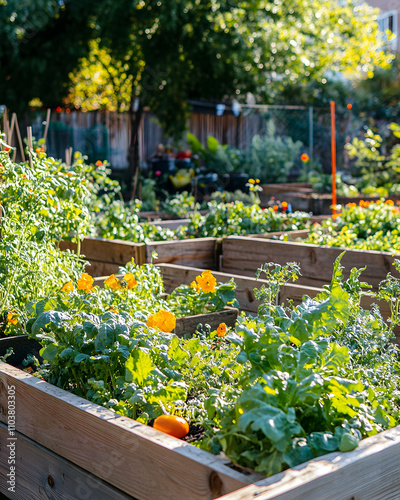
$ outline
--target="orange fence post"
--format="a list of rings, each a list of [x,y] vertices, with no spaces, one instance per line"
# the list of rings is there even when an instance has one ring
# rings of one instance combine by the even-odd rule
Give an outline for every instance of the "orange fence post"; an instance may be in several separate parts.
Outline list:
[[[332,183],[332,217],[335,218],[337,214],[336,207],[337,203],[336,184],[336,137],[335,114],[335,102],[331,100],[330,104],[331,118],[331,161]]]

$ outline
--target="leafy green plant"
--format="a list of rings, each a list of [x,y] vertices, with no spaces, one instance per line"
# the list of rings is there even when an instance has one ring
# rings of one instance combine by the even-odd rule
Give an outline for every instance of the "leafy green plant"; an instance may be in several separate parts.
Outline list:
[[[261,307],[257,317],[240,318],[235,330],[234,342],[241,348],[237,360],[248,368],[239,377],[237,396],[219,412],[218,430],[207,442],[208,447],[215,450],[222,449],[233,461],[269,476],[313,458],[336,450],[348,451],[356,447],[360,439],[395,425],[399,418],[399,393],[396,387],[400,376],[397,347],[391,346],[392,331],[385,326],[378,311],[363,311],[358,302],[347,290],[354,289],[359,273],[353,273],[350,283],[344,283],[339,260],[336,264],[331,286],[313,300],[306,297],[300,305],[289,309],[269,303],[269,308]]]
[[[325,219],[321,224],[315,224],[311,227],[309,235],[304,242],[339,247],[343,247],[367,250],[375,250],[393,252],[397,253],[400,251],[398,221],[399,207],[395,205],[393,201],[387,200],[386,202],[378,201],[374,203],[366,201],[360,201],[359,205],[351,203],[342,208],[338,217]]]
[[[251,177],[260,179],[261,183],[272,183],[287,182],[288,175],[295,163],[296,159],[300,157],[300,152],[303,146],[299,140],[295,142],[289,137],[276,136],[274,121],[270,120],[267,124],[267,130],[264,136],[257,135],[253,137],[249,151],[243,153],[241,163],[239,169],[249,174]]]

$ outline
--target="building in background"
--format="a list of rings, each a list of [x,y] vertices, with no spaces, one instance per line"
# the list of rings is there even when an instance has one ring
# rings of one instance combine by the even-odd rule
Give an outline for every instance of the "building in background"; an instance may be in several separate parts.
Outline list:
[[[400,51],[400,44],[398,41],[400,30],[400,0],[367,0],[369,5],[379,8],[380,12],[378,20],[379,29],[384,33],[388,30],[392,32],[395,36],[392,40],[387,40],[387,35],[383,35],[387,41],[387,45],[390,50],[396,51]]]

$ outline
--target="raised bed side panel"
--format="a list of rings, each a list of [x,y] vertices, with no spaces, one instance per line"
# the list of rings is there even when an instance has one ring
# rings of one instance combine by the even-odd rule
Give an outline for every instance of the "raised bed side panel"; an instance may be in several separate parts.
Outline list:
[[[236,284],[236,297],[240,306],[240,310],[251,313],[257,313],[260,302],[255,299],[254,288],[260,288],[262,284],[267,284],[267,281],[260,279],[258,280],[254,277],[247,277],[235,274],[213,271],[214,276],[218,282],[224,283],[233,278]],[[196,277],[202,273],[204,269],[182,266],[171,264],[158,264],[162,273],[165,289],[167,293],[171,293],[175,288],[182,284],[189,285]],[[304,294],[314,298],[322,289],[294,284],[289,284],[282,287],[280,295],[280,302],[287,302],[292,299],[295,304],[300,303]]]
[[[360,268],[366,266],[366,270],[362,273],[361,278],[376,289],[381,281],[385,278],[388,272],[396,273],[393,263],[396,257],[386,252],[354,250],[321,246],[296,242],[286,242],[253,238],[230,236],[222,241],[222,266],[221,271],[228,273],[242,274],[248,276],[254,276],[257,269],[268,261],[283,265],[289,262],[296,262],[300,264],[301,270],[301,276],[297,282],[302,285],[321,287],[331,281],[334,261],[344,250],[345,252],[341,262],[345,269],[343,273],[347,279],[353,267]]]
[[[362,440],[357,448],[351,452],[343,453],[335,452],[271,477],[222,497],[219,500],[318,500],[397,500],[400,496],[400,425],[372,437]]]
[[[246,475],[227,466],[224,460],[184,442],[130,419],[119,416],[108,410],[49,384],[9,365],[0,362],[0,421],[7,424],[8,390],[11,386],[15,394],[16,408],[16,431],[56,454],[138,500],[190,498],[191,500],[215,498],[261,479],[257,474]]]
[[[145,243],[137,243],[120,240],[112,240],[100,238],[87,238],[82,242],[81,253],[87,261],[91,264],[87,271],[91,276],[103,276],[117,273],[120,266],[124,266],[134,258],[137,265],[140,265],[146,262]],[[76,253],[76,244],[66,241],[61,241],[59,247],[63,250],[68,249]]]
[[[7,427],[0,423],[0,443],[6,443],[11,446],[0,446],[0,477],[5,479],[0,482],[0,493],[13,500],[51,500],[55,499],[72,500],[82,499],[89,500],[132,500],[132,497],[125,494],[96,477],[34,442],[16,431],[11,440]],[[15,486],[12,475],[6,476],[12,472],[10,466],[15,467]]]
[[[216,270],[218,266],[219,259],[217,254],[218,252],[218,239],[209,237],[211,238],[200,238],[184,240],[179,240],[155,242],[146,243],[146,260],[150,263],[152,253],[155,252],[158,254],[158,258],[153,261],[155,264],[162,263],[168,263],[175,264],[198,267],[203,269]]]

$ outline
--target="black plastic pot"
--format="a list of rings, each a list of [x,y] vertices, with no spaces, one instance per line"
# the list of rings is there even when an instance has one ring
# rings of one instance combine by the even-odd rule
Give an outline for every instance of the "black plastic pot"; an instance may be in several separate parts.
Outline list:
[[[19,335],[21,336],[16,336],[0,338],[0,357],[5,355],[8,349],[11,348],[13,349],[13,353],[11,356],[7,357],[6,362],[14,366],[19,367],[23,367],[23,361],[27,358],[28,354],[35,355],[41,362],[41,357],[39,356],[39,352],[42,347],[40,343],[26,335]]]

